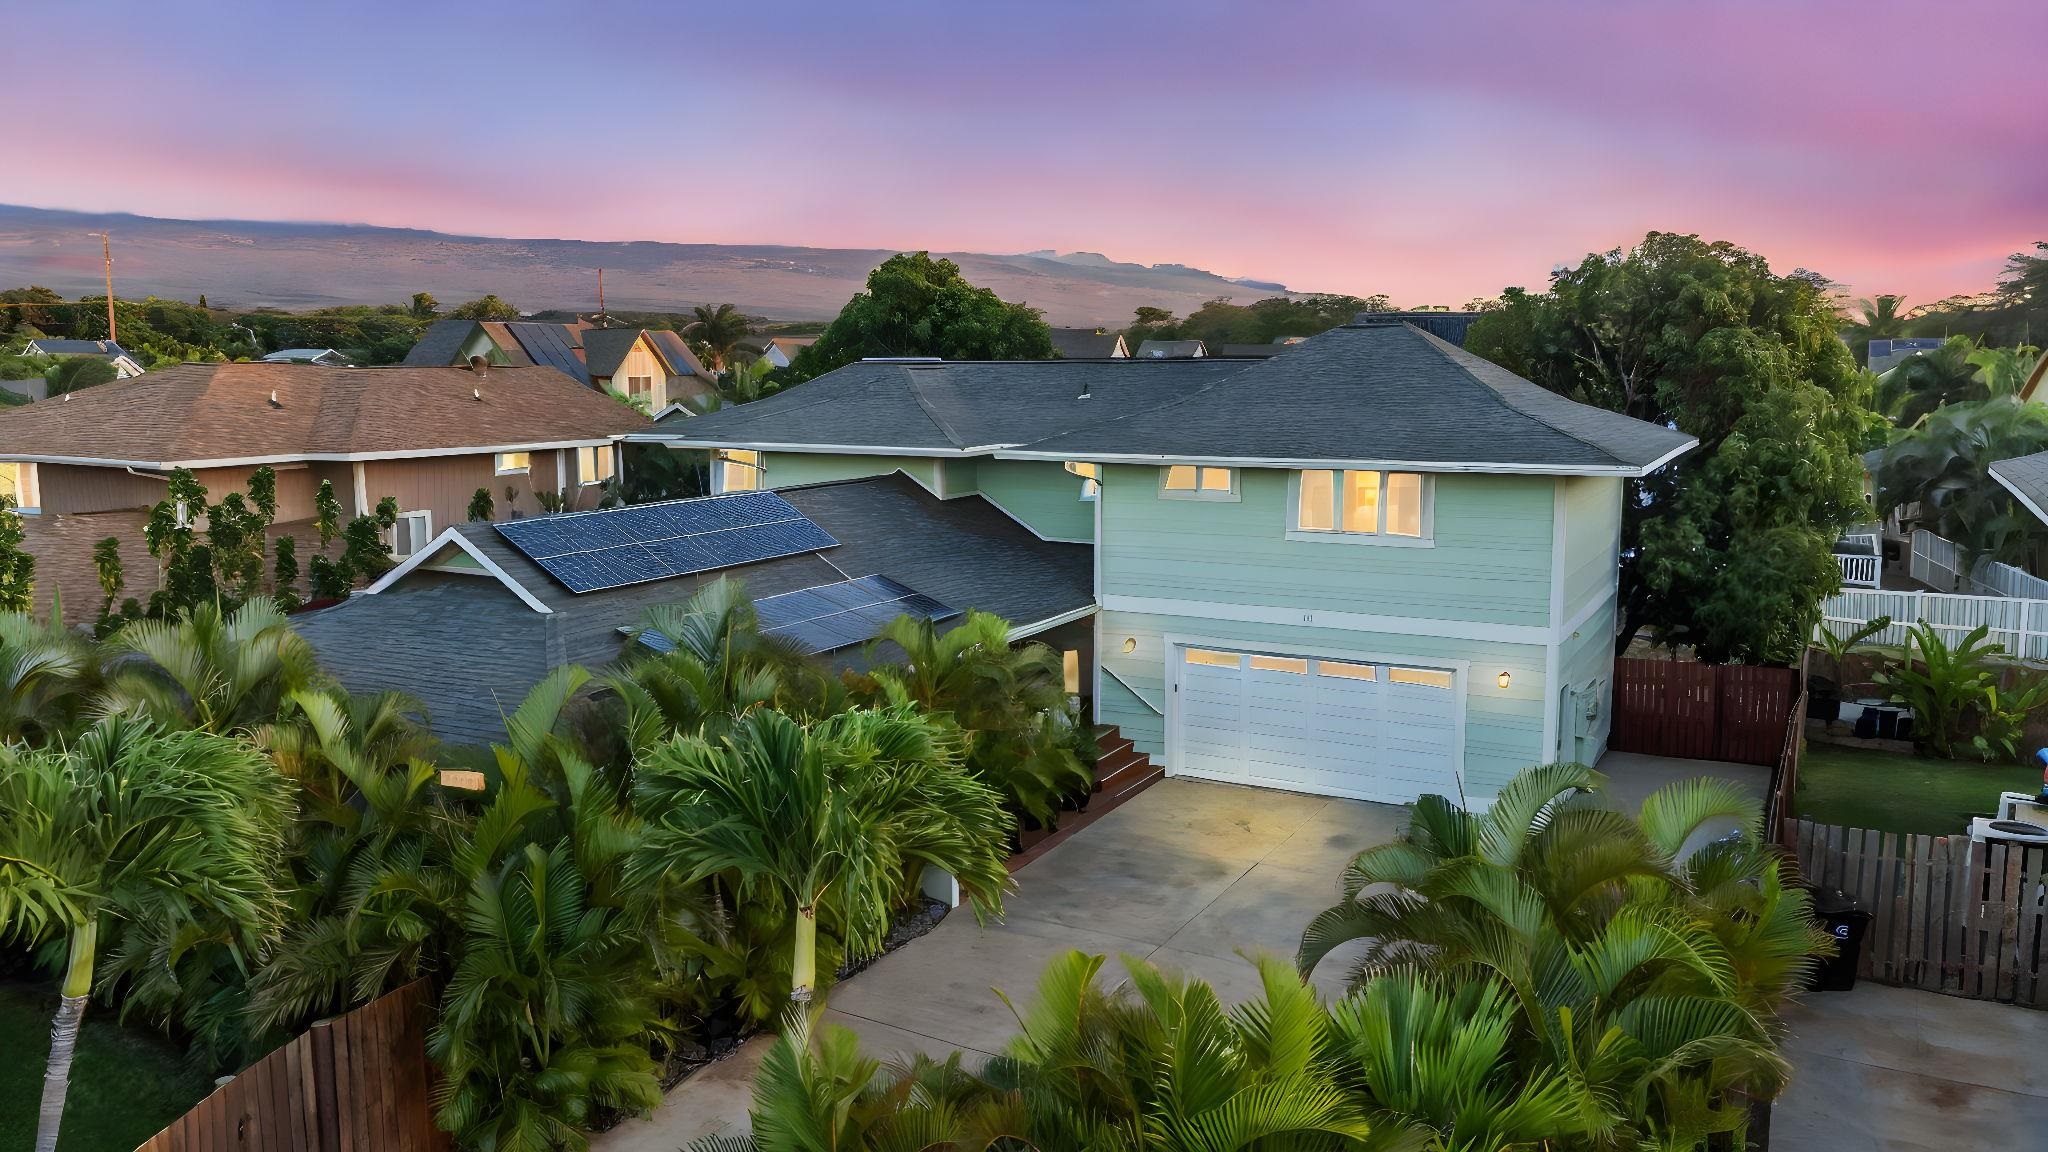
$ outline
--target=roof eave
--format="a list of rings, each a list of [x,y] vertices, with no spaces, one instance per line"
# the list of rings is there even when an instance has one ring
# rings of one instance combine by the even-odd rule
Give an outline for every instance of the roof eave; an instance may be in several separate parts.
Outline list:
[[[2003,487],[2007,490],[2042,523],[2048,523],[2048,511],[2025,486],[2003,474],[2000,465],[2010,461],[1998,461],[1990,465],[1987,470],[1988,474]]]
[[[89,466],[165,470],[176,468],[197,469],[316,462],[365,462],[605,446],[621,438],[618,433],[601,437],[426,449],[413,449],[360,453],[288,453],[249,457],[152,461],[30,453],[0,453],[0,461],[18,461]]]
[[[1007,448],[994,450],[996,460],[1082,461],[1103,463],[1176,464],[1286,469],[1352,468],[1446,473],[1611,476],[1637,478],[1649,475],[1698,445],[1697,439],[1691,438],[1655,460],[1642,465],[1616,464],[1611,465],[1462,461],[1421,461],[1390,459],[1287,457],[1240,457],[1161,453],[1095,453],[1083,451],[1058,452],[1027,448]]]
[[[989,445],[960,448],[945,448],[878,445],[839,445],[769,442],[728,438],[712,438],[666,435],[651,430],[624,434],[620,439],[638,443],[663,443],[676,448],[707,449],[729,449],[796,453],[862,455],[890,455],[949,458],[985,455],[1005,446]]]

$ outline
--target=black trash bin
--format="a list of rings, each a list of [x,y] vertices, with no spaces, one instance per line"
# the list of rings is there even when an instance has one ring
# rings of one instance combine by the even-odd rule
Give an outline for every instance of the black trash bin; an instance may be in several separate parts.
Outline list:
[[[1837,954],[1821,961],[1807,985],[1809,990],[1828,991],[1848,991],[1854,988],[1863,945],[1872,917],[1855,898],[1841,890],[1807,886],[1816,920],[1835,941]]]

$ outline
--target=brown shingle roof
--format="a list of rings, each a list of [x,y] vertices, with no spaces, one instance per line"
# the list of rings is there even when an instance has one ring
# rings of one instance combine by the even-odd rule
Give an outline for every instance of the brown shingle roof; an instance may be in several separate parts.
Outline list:
[[[643,427],[649,422],[634,411],[548,367],[494,367],[482,378],[463,368],[334,368],[303,364],[230,363],[183,365],[75,392],[67,399],[0,411],[0,457],[101,460],[129,464],[173,465],[212,461],[409,455],[420,452],[526,446],[599,439]]]

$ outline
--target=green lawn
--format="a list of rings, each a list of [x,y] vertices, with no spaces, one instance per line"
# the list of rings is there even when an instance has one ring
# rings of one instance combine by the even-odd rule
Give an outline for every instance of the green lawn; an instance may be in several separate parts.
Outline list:
[[[1799,763],[1797,815],[1816,822],[1902,833],[1948,835],[1966,832],[1970,817],[1991,814],[2000,791],[2038,792],[2041,779],[2039,771],[2029,767],[1942,760],[1809,742]]]
[[[211,1091],[211,1078],[185,1065],[179,1048],[156,1034],[120,1027],[114,1011],[95,1004],[88,1011],[73,1071],[58,1152],[129,1152]],[[27,1149],[33,1143],[48,1048],[48,1032],[58,998],[54,987],[0,982],[0,1103],[0,1149]]]

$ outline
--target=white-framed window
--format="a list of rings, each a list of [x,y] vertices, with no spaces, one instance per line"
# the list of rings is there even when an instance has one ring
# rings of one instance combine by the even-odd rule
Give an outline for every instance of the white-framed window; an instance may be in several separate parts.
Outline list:
[[[494,458],[494,468],[497,475],[528,474],[531,467],[530,453],[522,452],[497,453]]]
[[[716,491],[721,493],[758,490],[762,487],[765,470],[759,451],[725,450],[717,454]]]
[[[1290,538],[1330,539],[1397,544],[1426,544],[1432,539],[1433,478],[1419,473],[1366,470],[1310,470],[1297,472],[1292,487],[1292,511],[1287,533]]]
[[[16,510],[25,513],[36,513],[40,508],[39,476],[36,462],[0,462],[0,495],[11,500]]]
[[[424,510],[399,513],[392,530],[392,554],[394,558],[404,559],[425,548],[432,541],[431,512]]]
[[[1081,478],[1080,500],[1091,501],[1096,499],[1100,489],[1100,465],[1094,463],[1074,462],[1070,461],[1063,464],[1066,471]]]
[[[1161,498],[1180,499],[1239,500],[1236,470],[1228,467],[1185,465],[1174,465],[1161,468],[1160,493]]]
[[[580,485],[589,486],[601,484],[614,476],[613,447],[608,445],[581,447],[577,449],[576,476]]]

